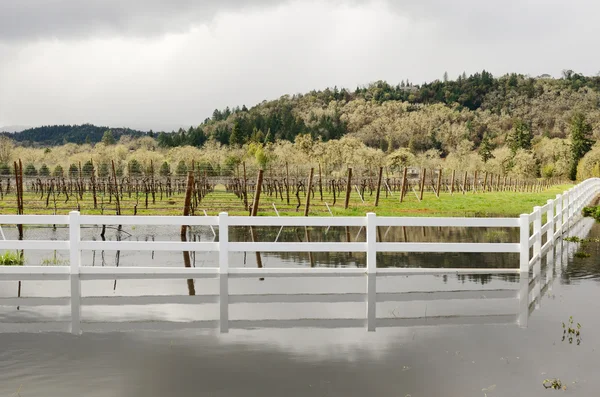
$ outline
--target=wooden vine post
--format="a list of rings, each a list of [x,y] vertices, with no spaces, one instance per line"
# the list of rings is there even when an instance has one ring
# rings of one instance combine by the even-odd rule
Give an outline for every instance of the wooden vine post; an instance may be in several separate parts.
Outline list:
[[[183,216],[189,216],[191,211],[191,204],[194,187],[194,175],[193,171],[188,171],[187,180],[186,191],[183,210]],[[191,268],[191,260],[189,251],[183,251],[184,267]],[[187,279],[188,291],[189,295],[195,295],[195,287],[193,279]],[[182,243],[187,241],[187,225],[182,225],[180,231],[180,235]]]
[[[244,161],[243,163],[243,179],[244,177],[243,186],[243,193],[244,209],[247,210],[248,210],[247,188],[247,182],[246,165]]]
[[[264,170],[260,169],[258,173],[257,181],[255,191],[254,199],[252,209],[250,215],[252,216],[256,216],[257,214],[260,198],[262,184],[263,180],[263,176]]]
[[[403,173],[403,177],[402,182],[400,196],[400,202],[402,203],[407,190],[407,176],[408,168],[406,167],[404,167]]]
[[[305,205],[304,216],[308,216],[310,206],[310,202],[312,185],[313,180],[314,168],[311,167],[310,170],[307,187],[306,203]]]
[[[438,172],[438,177],[436,190],[436,194],[439,199],[440,196],[441,183],[442,177],[442,168],[440,168]]]
[[[450,188],[450,194],[452,195],[454,193],[455,183],[455,176],[456,172],[454,169],[452,172]]]
[[[97,209],[97,196],[96,187],[95,170],[92,159],[90,159],[90,162],[92,166],[91,171],[91,180],[90,178],[91,184],[93,197],[94,209]]]
[[[320,197],[320,201],[323,201],[323,197],[322,180],[322,170],[321,163],[319,163],[319,187]]]
[[[112,171],[114,183],[115,196],[116,204],[116,213],[117,215],[121,215],[121,210],[119,193],[119,189],[114,161],[115,160],[111,160],[112,166]]]
[[[375,206],[376,207],[378,206],[379,202],[381,186],[383,173],[383,167],[379,167],[379,171],[377,187],[376,193]]]
[[[468,173],[469,172],[465,171],[463,182],[462,189],[464,194],[466,193]]]
[[[352,168],[350,167],[348,167],[348,176],[346,188],[346,192],[345,203],[344,208],[347,209],[349,205],[351,189],[352,172]]]
[[[289,185],[289,173],[288,162],[286,162],[286,181],[285,185],[286,189],[286,196],[288,206],[290,204]]]
[[[422,174],[420,190],[420,194],[419,201],[422,201],[423,199],[425,183],[426,176],[426,172],[427,172],[425,168],[422,169]]]

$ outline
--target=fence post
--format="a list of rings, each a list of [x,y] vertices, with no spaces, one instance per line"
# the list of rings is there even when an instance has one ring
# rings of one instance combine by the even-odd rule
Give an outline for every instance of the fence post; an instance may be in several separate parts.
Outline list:
[[[529,251],[530,253],[529,240],[530,236],[529,232],[530,218],[529,214],[521,214],[520,217],[520,273],[529,272]]]
[[[227,333],[229,329],[228,321],[229,322],[228,308],[229,306],[228,286],[229,252],[228,244],[229,242],[229,235],[228,231],[229,225],[228,216],[228,212],[222,212],[218,214],[219,234],[219,305],[220,309],[219,313],[219,325],[221,333]]]
[[[79,248],[80,238],[80,213],[77,211],[71,211],[69,214],[69,241],[70,263],[70,284],[71,294],[70,298],[71,310],[71,333],[77,335],[81,334],[81,306],[80,302],[81,296],[81,288],[79,275],[81,262],[81,253]]]
[[[366,213],[366,220],[367,224],[366,229],[366,240],[367,250],[366,261],[367,273],[376,273],[377,269],[376,258],[376,240],[377,232],[376,234],[377,227],[376,222],[377,224],[376,213]]]
[[[562,219],[562,203],[563,199],[561,194],[557,194],[555,204],[556,202],[555,213],[557,216],[557,221],[555,225],[555,231],[560,231],[559,236],[562,235],[563,226]]]
[[[535,238],[534,237],[533,254],[534,258],[540,259],[541,251],[541,243],[542,239],[541,226],[541,218],[542,214],[541,211],[541,207],[537,206],[534,209],[533,231]]]
[[[228,259],[228,244],[229,240],[228,231],[228,213],[224,212],[220,212],[218,217],[219,227],[219,273],[223,274],[227,274],[229,266]]]
[[[547,223],[549,224],[547,232],[547,242],[548,240],[553,247],[554,245],[554,200],[550,199],[547,202],[547,203],[549,207],[546,214],[547,214]]]
[[[567,231],[568,227],[569,218],[568,217],[568,208],[569,204],[568,199],[568,191],[564,192],[563,191],[562,202],[563,202],[562,209],[563,213],[562,214],[562,232],[563,234]]]

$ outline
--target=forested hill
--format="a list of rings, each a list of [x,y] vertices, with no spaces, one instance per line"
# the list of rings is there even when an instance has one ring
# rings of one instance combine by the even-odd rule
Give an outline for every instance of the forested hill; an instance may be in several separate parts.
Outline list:
[[[446,75],[440,80],[418,86],[408,82],[393,85],[380,81],[352,90],[333,88],[296,95],[286,95],[276,100],[263,102],[249,109],[245,106],[217,110],[200,125],[174,134],[162,133],[158,136],[159,144],[164,147],[187,145],[200,146],[211,137],[222,144],[242,145],[252,141],[266,143],[281,140],[294,141],[296,135],[310,133],[314,139],[331,140],[347,135],[359,139],[369,146],[381,149],[387,152],[403,147],[409,148],[413,153],[437,149],[443,157],[456,150],[461,141],[469,140],[476,150],[484,141],[490,148],[505,144],[508,133],[517,127],[526,135],[532,135],[525,142],[526,149],[536,137],[567,138],[570,122],[574,112],[583,112],[597,134],[600,123],[600,76],[589,77],[570,71],[563,71],[563,78],[555,79],[545,75],[535,78],[514,74],[510,74],[497,78],[484,71],[470,76],[462,75],[452,81]]]
[[[147,133],[127,128],[112,128],[87,124],[81,125],[59,125],[45,126],[27,129],[14,134],[6,133],[2,134],[10,137],[14,140],[23,144],[33,146],[50,146],[61,145],[65,143],[75,143],[79,144],[88,143],[97,143],[101,141],[104,134],[107,130],[111,131],[114,138],[117,140],[123,135],[128,135],[136,137],[145,135]]]

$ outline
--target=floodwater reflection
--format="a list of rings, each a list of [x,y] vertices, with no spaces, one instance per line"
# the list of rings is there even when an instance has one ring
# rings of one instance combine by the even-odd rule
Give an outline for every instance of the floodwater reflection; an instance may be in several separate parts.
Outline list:
[[[195,396],[199,395],[290,396],[320,395],[352,397],[365,396],[479,396],[510,395],[545,396],[549,392],[540,385],[544,379],[558,377],[567,387],[567,395],[596,395],[600,344],[593,331],[600,329],[598,283],[585,276],[579,279],[570,267],[593,269],[593,265],[573,257],[577,245],[558,242],[554,254],[535,264],[528,276],[468,275],[323,278],[239,278],[195,279],[197,296],[188,296],[186,280],[120,280],[118,291],[112,292],[112,280],[82,280],[82,325],[109,332],[85,332],[77,337],[64,333],[5,333],[17,322],[69,320],[68,301],[63,300],[69,281],[24,281],[22,299],[36,299],[53,305],[16,309],[16,280],[0,280],[0,347],[0,395],[38,395],[51,396],[82,395],[95,397],[114,396]],[[571,316],[581,323],[586,334],[581,346],[561,343],[561,323]],[[173,323],[175,328],[192,321],[211,321],[210,330],[199,329],[192,323],[183,330],[163,332],[110,332],[115,328],[135,329]],[[465,318],[478,319],[474,325],[440,326],[442,319],[470,324]],[[588,223],[575,231],[583,238],[593,225],[592,236],[599,227]],[[301,318],[315,323],[279,329]],[[513,316],[510,321],[478,321],[508,314]],[[365,332],[375,313],[376,332]],[[343,321],[358,319],[354,329]],[[220,292],[226,290],[227,301],[222,300]],[[335,329],[321,328],[329,322]],[[122,305],[128,301],[142,304]]]

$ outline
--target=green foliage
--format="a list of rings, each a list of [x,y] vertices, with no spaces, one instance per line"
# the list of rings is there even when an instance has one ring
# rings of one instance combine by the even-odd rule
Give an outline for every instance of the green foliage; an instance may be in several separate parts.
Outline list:
[[[11,134],[10,137],[17,142],[30,142],[39,145],[60,145],[64,143],[73,143],[82,144],[87,143],[85,139],[89,137],[89,143],[97,143],[101,141],[104,133],[110,128],[107,127],[97,126],[89,124],[81,125],[58,125],[38,127],[25,130],[18,133]],[[144,135],[143,132],[126,128],[111,128],[114,139],[118,139],[125,134],[134,137],[140,137]],[[46,148],[47,152],[50,153],[50,148]]]
[[[184,161],[182,159],[178,164],[175,172],[177,176],[183,176],[187,175],[188,168]]]
[[[51,176],[50,175],[50,170],[46,164],[42,164],[42,165],[39,170],[39,175],[45,177]]]
[[[123,177],[124,173],[124,169],[122,165],[118,164],[120,165],[116,166],[115,172],[117,177]]]
[[[64,176],[64,170],[62,166],[60,165],[56,165],[52,173],[52,176],[55,177],[59,177],[59,178]]]
[[[128,166],[128,174],[129,176],[138,177],[142,175],[142,171],[141,164],[135,159],[133,159],[129,161]]]
[[[165,160],[161,166],[159,171],[159,175],[165,177],[170,175],[171,173],[169,164]]]
[[[98,176],[102,178],[105,178],[109,176],[110,172],[110,168],[108,163],[104,162],[100,164],[98,170]]]
[[[533,136],[530,123],[527,123],[520,119],[516,119],[513,125],[513,128],[509,134],[507,138],[507,143],[513,153],[516,153],[518,149],[523,149],[528,150],[532,148],[532,142]]]
[[[6,176],[4,175],[9,175],[11,174],[11,170],[9,166],[5,163],[1,163],[3,164],[0,164],[0,175]]]
[[[1,255],[0,256],[0,266],[20,266],[24,265],[24,257],[19,253],[15,253],[11,251],[6,251]]]
[[[92,176],[94,172],[94,168],[93,164],[91,160],[88,160],[82,167],[82,172],[85,177],[90,177]]]
[[[547,178],[551,178],[554,176],[555,168],[554,164],[548,164],[542,167],[542,169],[541,174],[542,172],[542,177]]]
[[[582,340],[581,335],[581,329],[582,327],[580,323],[574,325],[574,321],[572,316],[570,316],[567,324],[562,323],[563,332],[562,341],[568,340],[571,345],[575,339],[577,345],[581,345],[580,344]]]
[[[562,383],[560,379],[556,378],[551,378],[553,379],[545,379],[542,384],[546,389],[553,389],[558,390],[563,389],[561,390],[566,390],[566,386]]]
[[[102,137],[101,142],[106,145],[114,145],[116,142],[116,140],[111,129],[105,131]]]
[[[74,163],[70,164],[68,171],[68,176],[72,178],[75,178],[79,176],[79,168],[77,164],[72,164]]]
[[[571,180],[577,180],[577,170],[580,159],[583,158],[586,153],[590,151],[593,145],[593,140],[590,138],[592,130],[592,126],[587,122],[584,113],[578,112],[573,115],[571,122],[571,143],[572,161],[569,176]]]
[[[37,176],[38,174],[37,170],[34,165],[30,163],[26,165],[24,170],[23,173],[25,176],[32,177]]]
[[[593,217],[596,221],[600,222],[600,206],[592,206],[588,207],[585,207],[582,212],[585,217]]]
[[[492,154],[492,150],[495,149],[495,146],[491,140],[490,136],[486,133],[484,136],[479,148],[479,153],[484,163],[493,158],[494,158],[494,155]]]

